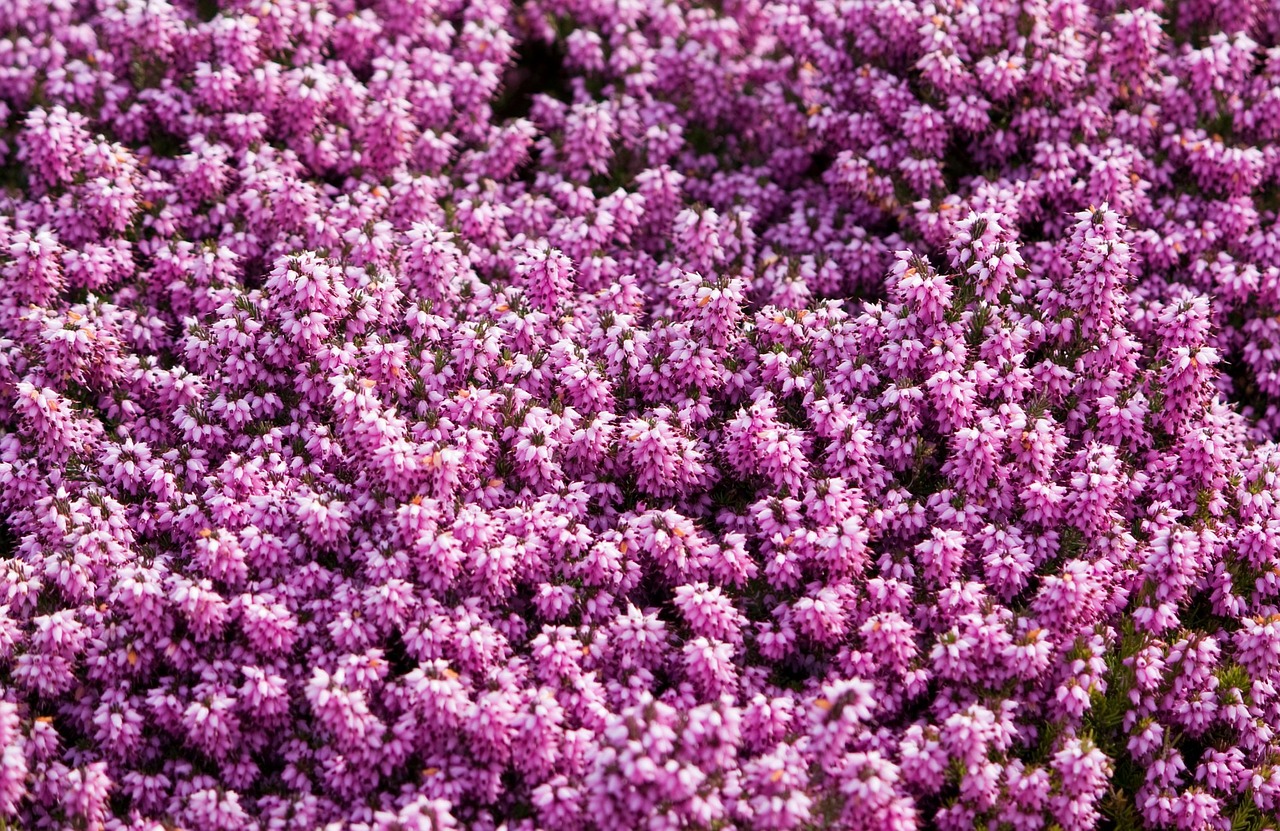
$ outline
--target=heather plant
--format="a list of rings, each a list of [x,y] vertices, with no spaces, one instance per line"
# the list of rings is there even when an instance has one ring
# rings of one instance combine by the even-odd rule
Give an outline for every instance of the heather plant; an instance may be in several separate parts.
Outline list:
[[[1276,831],[1280,810],[1280,7],[1254,0],[591,0],[0,0],[0,828],[123,831],[500,831],[678,830]]]

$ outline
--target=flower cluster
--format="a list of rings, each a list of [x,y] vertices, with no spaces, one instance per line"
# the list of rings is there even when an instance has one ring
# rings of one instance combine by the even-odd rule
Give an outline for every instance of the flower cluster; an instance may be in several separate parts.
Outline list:
[[[1280,827],[1280,33],[1280,6],[1234,0],[0,0],[0,828],[161,831],[487,831],[913,829],[1257,831]]]

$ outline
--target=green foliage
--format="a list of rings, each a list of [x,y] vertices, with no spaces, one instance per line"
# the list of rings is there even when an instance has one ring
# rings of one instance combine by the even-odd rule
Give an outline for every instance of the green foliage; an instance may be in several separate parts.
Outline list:
[[[1105,819],[1102,827],[1118,831],[1143,831],[1144,827],[1140,814],[1130,795],[1125,790],[1117,790],[1113,788],[1099,803],[1099,810]]]
[[[1265,813],[1258,809],[1252,797],[1252,793],[1247,793],[1231,815],[1231,831],[1262,831],[1267,828],[1274,828],[1277,824],[1277,819],[1273,813]]]

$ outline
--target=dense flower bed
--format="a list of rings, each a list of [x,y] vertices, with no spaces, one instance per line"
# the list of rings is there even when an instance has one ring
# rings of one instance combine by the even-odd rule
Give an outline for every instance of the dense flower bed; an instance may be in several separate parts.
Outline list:
[[[1280,6],[1246,0],[709,0],[0,0],[0,829],[405,829],[902,829],[1255,831],[1278,824],[1280,780]]]

